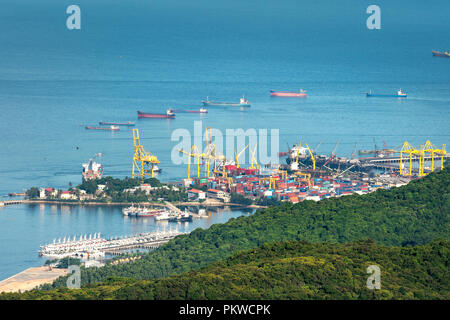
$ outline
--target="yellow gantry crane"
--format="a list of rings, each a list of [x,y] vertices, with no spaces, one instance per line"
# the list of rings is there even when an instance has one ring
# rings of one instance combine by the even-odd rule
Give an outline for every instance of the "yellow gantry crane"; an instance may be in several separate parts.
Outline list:
[[[132,178],[140,177],[143,183],[146,176],[154,177],[154,165],[161,163],[157,158],[157,157],[148,152],[146,152],[140,142],[139,132],[137,128],[133,130],[133,134],[134,152],[132,168]]]
[[[424,167],[425,163],[425,157],[426,157],[428,153],[430,157],[431,155],[431,172],[433,172],[435,167],[435,163],[434,158],[435,154],[441,156],[441,165],[440,167],[442,171],[443,169],[444,159],[443,159],[446,154],[446,146],[447,145],[443,144],[441,149],[436,148],[428,139],[425,144],[421,146],[420,151],[421,149],[421,154],[423,158],[421,162],[422,166],[421,171],[423,176]]]
[[[298,178],[296,179],[302,180],[307,182],[310,187],[311,185],[311,174],[309,173],[304,173],[296,170],[295,175]]]
[[[181,149],[177,150],[181,153],[188,155],[188,179],[190,179],[191,165],[191,158],[197,159],[197,178],[200,178],[201,166],[205,165],[205,176],[208,177],[210,176],[210,162],[214,160],[214,168],[212,171],[212,175],[215,176],[215,174],[222,174],[222,176],[226,177],[225,167],[226,157],[222,155],[217,152],[215,144],[212,143],[212,129],[208,126],[205,131],[205,135],[206,145],[204,152],[200,152],[199,148],[195,145],[192,145],[190,152],[185,151]],[[217,161],[222,162],[223,172],[217,170]]]
[[[444,156],[446,156],[446,146],[447,145],[443,144],[441,149],[436,148],[428,139],[425,144],[421,145],[419,149],[412,147],[408,142],[404,142],[404,143],[400,152],[400,175],[412,175],[412,161],[418,159],[419,161],[418,176],[424,176],[426,158],[431,157],[431,172],[433,172],[435,168],[435,155],[440,156],[441,164],[440,168],[443,169],[444,165]],[[409,155],[409,167],[406,172],[404,168],[403,154]]]
[[[316,166],[316,162],[313,154],[308,145],[307,143],[306,146],[310,154],[313,165],[313,171],[315,171]]]
[[[240,151],[239,154],[237,152],[235,148],[235,164],[237,168],[240,168],[239,162],[239,158],[242,154],[248,147],[248,146],[249,145],[245,146],[245,148]]]
[[[403,158],[403,154],[405,154],[409,155],[409,168],[408,175],[412,176],[412,165],[413,157],[417,157],[419,153],[419,152],[406,141],[404,143],[400,152],[400,175],[406,175],[404,169]]]
[[[187,178],[190,179],[191,167],[191,157],[194,158],[194,164],[195,162],[195,158],[197,158],[197,176],[199,179],[200,175],[200,168],[202,156],[201,152],[200,154],[197,147],[195,144],[191,146],[190,152],[187,152],[181,149],[178,150],[178,151],[187,155],[188,155],[188,171]]]
[[[249,169],[255,169],[259,170],[259,165],[257,161],[256,156],[255,156],[257,148],[257,144],[256,144],[254,149],[253,152],[250,150],[252,155],[251,158],[251,167],[250,165]]]

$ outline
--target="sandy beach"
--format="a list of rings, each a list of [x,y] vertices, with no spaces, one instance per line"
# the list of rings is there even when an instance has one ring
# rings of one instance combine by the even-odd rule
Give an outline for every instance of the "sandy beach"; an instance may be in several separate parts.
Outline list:
[[[32,289],[43,284],[52,283],[56,279],[61,276],[65,275],[67,273],[67,269],[61,269],[53,268],[50,270],[48,266],[44,266],[40,267],[36,267],[27,269],[15,275],[0,282],[0,292],[10,292],[27,291]]]

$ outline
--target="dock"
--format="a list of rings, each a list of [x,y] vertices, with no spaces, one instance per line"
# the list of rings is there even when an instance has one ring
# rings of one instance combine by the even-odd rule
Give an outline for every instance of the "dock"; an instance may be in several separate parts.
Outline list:
[[[8,200],[6,201],[0,201],[0,207],[8,205],[21,204],[23,203],[23,200]]]
[[[54,240],[53,243],[41,246],[40,255],[60,259],[65,257],[84,256],[101,256],[107,253],[115,255],[122,254],[123,251],[135,248],[154,249],[166,243],[177,236],[183,234],[176,229],[174,230],[168,230],[145,233],[123,237],[106,239],[100,237],[100,233],[87,236],[88,235],[81,236],[77,241],[76,236],[72,239],[64,237],[61,242],[61,237],[58,241]]]

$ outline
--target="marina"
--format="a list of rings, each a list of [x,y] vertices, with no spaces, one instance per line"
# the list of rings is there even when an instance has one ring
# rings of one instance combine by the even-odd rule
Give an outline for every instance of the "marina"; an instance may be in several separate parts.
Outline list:
[[[101,238],[100,233],[90,234],[89,236],[86,234],[78,239],[74,236],[73,239],[64,237],[64,239],[59,238],[58,241],[54,238],[53,243],[42,245],[38,255],[53,259],[61,259],[67,257],[86,258],[84,259],[95,258],[102,258],[107,252],[122,252],[129,249],[136,248],[156,248],[179,235],[184,234],[175,229],[169,229],[160,231],[138,234],[107,239]]]
[[[78,242],[80,235],[87,235],[85,241],[89,242],[89,234],[100,234],[100,238],[107,240],[112,239],[120,240],[121,236],[128,236],[166,231],[178,229],[180,233],[189,232],[199,227],[205,229],[216,223],[223,223],[234,217],[251,214],[255,210],[232,209],[232,207],[216,207],[208,208],[202,218],[196,218],[191,222],[170,223],[166,220],[159,221],[152,217],[123,216],[122,211],[123,205],[108,206],[103,204],[89,205],[81,205],[58,203],[30,203],[24,202],[0,207],[0,223],[3,227],[2,232],[3,243],[0,247],[0,255],[8,258],[8,263],[0,264],[0,281],[29,268],[42,266],[51,257],[39,256],[38,251],[42,244],[52,244],[54,239],[63,241],[66,235],[66,242],[75,236]],[[103,248],[105,255],[96,253],[90,255],[90,259],[102,259],[110,254],[115,255],[128,251],[125,242],[123,248]],[[131,243],[136,247],[129,250],[149,250],[151,246],[159,243]],[[82,259],[87,259],[87,254],[83,254]],[[27,236],[17,236],[18,232]]]

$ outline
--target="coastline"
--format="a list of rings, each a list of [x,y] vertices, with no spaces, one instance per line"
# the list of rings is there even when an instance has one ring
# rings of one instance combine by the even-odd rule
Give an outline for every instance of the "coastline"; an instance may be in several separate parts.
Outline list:
[[[103,202],[87,201],[89,202],[81,201],[75,201],[53,200],[22,200],[22,204],[53,204],[76,205],[99,206],[129,206],[137,203],[132,202]],[[203,202],[176,202],[170,203],[176,206],[192,206],[215,207],[226,207],[224,206],[236,207],[252,209],[260,209],[267,208],[267,206],[262,206],[253,204],[251,205],[244,205],[233,203],[227,203],[212,201],[207,201]],[[167,206],[163,203],[151,202],[139,202],[138,205],[151,206],[160,206],[162,207]]]
[[[43,284],[51,283],[59,277],[67,274],[67,269],[61,269],[53,268],[51,269],[47,266],[42,266],[40,267],[32,267],[18,273],[12,276],[0,281],[0,292],[15,292],[22,291],[20,292],[31,290]]]

